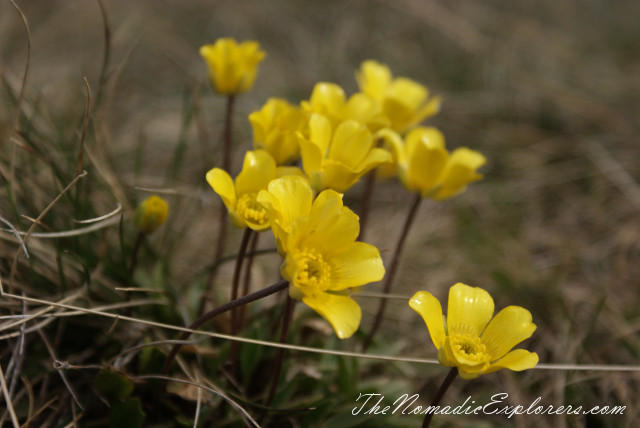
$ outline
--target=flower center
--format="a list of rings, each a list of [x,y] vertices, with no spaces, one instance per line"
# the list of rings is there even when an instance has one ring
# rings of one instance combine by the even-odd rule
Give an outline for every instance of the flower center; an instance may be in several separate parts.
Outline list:
[[[252,193],[250,194],[243,194],[238,201],[236,210],[246,221],[260,226],[264,226],[268,225],[269,221],[267,213],[263,206],[256,200],[257,193]]]
[[[296,280],[297,285],[304,287],[309,287],[321,291],[327,290],[331,281],[331,269],[328,263],[323,259],[322,255],[314,250],[303,250],[295,257],[298,272]]]
[[[471,334],[466,334],[462,335],[456,335],[450,336],[450,340],[453,351],[460,356],[468,360],[479,363],[489,362],[491,358],[487,351],[486,346],[481,341],[480,337],[469,335]]]

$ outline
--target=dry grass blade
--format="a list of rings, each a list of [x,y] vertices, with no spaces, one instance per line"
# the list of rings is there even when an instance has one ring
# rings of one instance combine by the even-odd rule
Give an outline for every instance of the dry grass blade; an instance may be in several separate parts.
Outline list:
[[[12,224],[2,217],[0,217],[0,221],[1,221],[9,227],[11,231],[18,241],[19,244],[23,251],[26,258],[27,258],[28,260],[29,256],[26,246],[24,242],[20,236],[20,234],[17,230]]]
[[[81,224],[87,224],[94,223],[109,219],[110,218],[122,212],[122,205],[118,202],[116,207],[113,211],[106,214],[105,215],[90,219],[84,220],[72,220],[76,223]]]
[[[24,242],[28,241],[30,235],[40,221],[62,197],[67,191],[75,185],[78,180],[86,176],[88,172],[83,171],[74,178],[39,215],[29,229],[25,235],[23,239]],[[17,252],[13,259],[10,276],[10,282],[13,282],[17,265],[18,257],[20,252]],[[0,296],[5,291],[0,287]]]
[[[18,428],[20,427],[9,393],[5,379],[1,364],[0,365],[0,384],[1,388],[7,407],[7,409],[10,415],[12,423],[14,428]]]

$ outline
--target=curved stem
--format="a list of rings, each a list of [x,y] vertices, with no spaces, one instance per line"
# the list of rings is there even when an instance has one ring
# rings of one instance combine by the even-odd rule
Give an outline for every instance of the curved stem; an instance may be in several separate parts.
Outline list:
[[[400,237],[397,243],[391,263],[388,271],[387,271],[383,288],[383,293],[386,294],[390,292],[402,252],[405,241],[421,201],[422,201],[420,194],[416,194],[416,195],[404,224]],[[379,327],[385,311],[387,300],[382,297],[375,318],[373,327],[366,338],[364,342],[362,350],[365,352],[371,343],[372,340]]]
[[[287,288],[288,286],[288,281],[284,280],[263,289],[225,304],[205,314],[188,326],[189,330],[195,330],[203,324],[218,315],[232,309],[260,299],[276,293]],[[175,344],[166,360],[162,370],[162,374],[167,374],[172,362],[182,346],[181,344]],[[186,340],[191,334],[191,332],[187,331],[182,333],[178,339],[180,341]]]
[[[458,373],[457,367],[452,367],[447,376],[441,385],[432,402],[429,407],[433,408],[438,405],[449,387],[457,375]],[[434,412],[430,412],[426,414],[426,415],[421,428],[428,428],[433,417]]]

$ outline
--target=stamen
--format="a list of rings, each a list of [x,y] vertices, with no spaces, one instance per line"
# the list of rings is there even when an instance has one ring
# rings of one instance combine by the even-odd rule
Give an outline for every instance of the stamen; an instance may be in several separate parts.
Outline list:
[[[251,223],[261,226],[266,226],[269,221],[266,211],[262,205],[256,200],[256,193],[242,195],[238,201],[236,210],[244,219]]]

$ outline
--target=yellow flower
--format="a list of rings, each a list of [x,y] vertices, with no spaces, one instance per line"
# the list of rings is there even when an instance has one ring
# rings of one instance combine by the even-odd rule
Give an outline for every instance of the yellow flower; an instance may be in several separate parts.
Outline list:
[[[163,198],[154,195],[146,199],[139,204],[135,212],[134,223],[142,233],[149,234],[153,232],[164,223],[168,215],[169,207],[167,203]]]
[[[338,337],[342,339],[350,337],[358,329],[361,318],[361,308],[349,295],[349,289],[382,279],[384,275],[384,269],[379,252],[374,246],[356,241],[359,231],[358,217],[342,203],[341,195],[331,190],[326,190],[319,194],[311,206],[308,215],[292,219],[288,225],[289,233],[284,236],[285,260],[280,269],[282,277],[290,282],[289,293],[290,297],[301,300],[330,323]],[[299,201],[293,193],[290,201],[283,193],[279,202],[283,212],[307,211],[309,200]],[[302,208],[294,207],[300,203]]]
[[[374,140],[368,128],[364,125],[354,120],[347,120],[339,124],[333,131],[330,121],[324,116],[317,114],[312,114],[309,123],[309,134],[308,138],[299,133],[298,137],[304,171],[309,178],[313,188],[317,191],[329,188],[340,192],[344,192],[357,182],[367,172],[390,159],[390,155],[386,150],[374,147]]]
[[[425,322],[432,340],[438,351],[438,360],[443,366],[457,367],[462,379],[472,379],[482,374],[488,374],[504,368],[516,371],[520,371],[532,368],[537,364],[539,359],[537,354],[523,349],[510,350],[515,346],[532,335],[536,328],[529,311],[519,306],[509,306],[503,309],[493,318],[494,303],[487,291],[477,287],[471,287],[458,282],[450,288],[447,315],[444,320],[440,302],[428,292],[419,291],[409,300],[409,306],[421,315]]]
[[[399,77],[394,79],[391,72],[387,66],[372,60],[367,60],[361,64],[361,68],[356,73],[356,79],[361,91],[381,103],[383,113],[389,120],[393,129],[399,132],[404,132],[409,128],[438,113],[440,109],[441,99],[437,97],[430,97],[427,87],[407,78]]]
[[[209,77],[215,91],[224,95],[234,95],[248,91],[253,85],[256,76],[258,65],[264,58],[266,54],[261,50],[258,41],[245,41],[239,44],[232,38],[220,38],[213,44],[204,45],[200,49],[200,54],[205,60],[209,69]]]
[[[266,149],[275,160],[278,165],[285,165],[295,161],[299,156],[299,148],[296,133],[303,130],[308,121],[307,115],[298,107],[290,104],[285,100],[271,97],[261,109],[250,114],[249,119],[253,129],[254,149]]]
[[[407,136],[398,160],[398,170],[401,181],[408,190],[420,192],[422,197],[427,197],[437,200],[443,200],[456,195],[465,190],[468,184],[481,179],[483,175],[476,173],[477,169],[486,163],[486,158],[478,152],[465,148],[457,148],[450,154],[445,147],[444,137],[439,130],[429,127],[420,127],[411,131]]]
[[[389,121],[383,113],[380,103],[364,93],[357,93],[353,95],[347,100],[344,90],[338,85],[332,83],[320,82],[315,85],[309,100],[301,103],[303,109],[308,112],[320,114],[328,118],[331,122],[332,127],[336,127],[341,122],[348,119],[352,119],[364,124],[373,132],[381,128],[389,125]]]
[[[236,178],[235,183],[226,171],[215,167],[206,174],[206,179],[216,193],[220,196],[228,210],[232,221],[239,228],[247,227],[259,231],[267,229],[270,225],[268,216],[263,206],[257,202],[256,197],[259,191],[267,188],[269,182],[277,177],[277,170],[275,162],[268,152],[261,150],[247,152],[244,159],[243,168]]]

